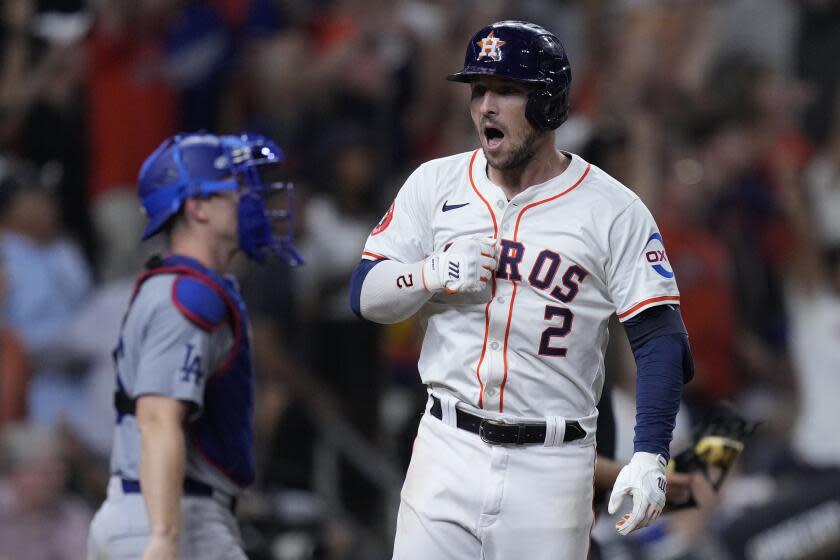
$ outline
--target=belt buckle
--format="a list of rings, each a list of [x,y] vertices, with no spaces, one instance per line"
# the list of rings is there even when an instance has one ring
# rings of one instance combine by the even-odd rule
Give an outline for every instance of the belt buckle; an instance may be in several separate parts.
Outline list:
[[[508,424],[502,421],[490,419],[483,419],[479,425],[479,429],[478,433],[482,441],[487,444],[496,446],[500,445],[504,445],[504,442],[490,440],[487,432],[488,426],[494,427],[498,427],[507,426]]]

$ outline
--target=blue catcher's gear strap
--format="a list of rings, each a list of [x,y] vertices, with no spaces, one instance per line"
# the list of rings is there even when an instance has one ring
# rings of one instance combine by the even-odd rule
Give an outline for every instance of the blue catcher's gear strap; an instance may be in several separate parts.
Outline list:
[[[180,275],[175,280],[172,287],[172,300],[177,309],[193,324],[208,332],[212,332],[227,323],[227,305],[209,282],[194,275]]]
[[[170,217],[176,213],[187,198],[194,197],[208,197],[222,191],[235,190],[239,187],[238,182],[234,179],[219,181],[189,181],[181,176],[178,182],[165,189],[160,190],[145,197],[145,204],[150,207],[150,213],[155,213],[168,207],[171,211]]]
[[[637,367],[636,398],[636,423],[634,443],[634,451],[639,451],[662,454],[667,460],[670,456],[669,447],[681,399],[682,385],[693,377],[693,363],[686,330],[677,306],[663,305],[647,310],[624,323],[634,354]]]

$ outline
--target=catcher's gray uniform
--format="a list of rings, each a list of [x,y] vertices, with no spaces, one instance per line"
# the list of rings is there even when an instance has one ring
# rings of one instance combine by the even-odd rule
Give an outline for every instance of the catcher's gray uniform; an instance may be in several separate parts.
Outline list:
[[[254,382],[246,308],[234,280],[219,273],[230,266],[235,248],[259,263],[273,254],[292,267],[304,263],[292,243],[291,185],[274,172],[286,159],[282,151],[273,141],[255,134],[217,135],[203,133],[181,133],[166,139],[143,163],[138,174],[138,194],[148,221],[142,237],[147,240],[178,222],[186,227],[171,229],[170,248],[182,247],[185,253],[154,259],[138,282],[115,349],[117,422],[108,497],[91,524],[90,559],[134,558],[151,553],[146,501],[153,507],[153,523],[180,523],[179,541],[156,538],[152,548],[181,558],[208,560],[245,558],[232,510],[239,490],[255,481],[254,432]],[[162,395],[191,405],[182,427],[185,444],[177,457],[155,456],[154,444],[141,437],[135,419],[137,400],[145,395]],[[152,485],[155,474],[140,481],[138,462],[172,458],[180,473],[182,449],[186,455],[184,479],[168,481],[183,486],[180,512],[172,502],[177,496],[141,495],[141,484]],[[189,199],[208,203],[208,220],[198,219],[186,205]],[[195,258],[209,256],[204,264]]]
[[[202,319],[218,319],[219,301],[193,278],[164,273],[149,278],[141,283],[127,314],[115,355],[119,389],[134,399],[145,394],[165,395],[189,403],[191,420],[201,416],[208,378],[225,363],[234,342],[233,332],[223,312],[215,325],[203,324]],[[89,543],[89,560],[140,558],[149,540],[150,530],[144,499],[139,487],[140,436],[134,415],[119,413],[115,431],[108,496],[92,522]],[[239,486],[213,466],[197,448],[197,439],[187,437],[186,479],[181,503],[182,525],[179,559],[245,559],[232,509]]]

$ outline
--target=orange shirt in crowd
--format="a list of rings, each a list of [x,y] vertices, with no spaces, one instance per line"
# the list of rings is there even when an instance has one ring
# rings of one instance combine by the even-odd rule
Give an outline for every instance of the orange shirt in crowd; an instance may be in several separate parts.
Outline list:
[[[89,187],[91,200],[95,201],[103,193],[118,186],[134,185],[141,163],[164,139],[177,131],[177,108],[175,92],[164,76],[164,63],[161,40],[138,39],[128,36],[118,39],[108,37],[96,30],[89,41],[88,113],[89,117],[90,176]]]
[[[734,341],[736,326],[736,312],[728,251],[721,241],[709,232],[669,222],[661,228],[668,255],[676,275],[681,296],[681,312],[688,331],[696,369],[695,379],[686,386],[687,395],[705,402],[733,398],[740,387],[740,381],[735,362]]]
[[[29,372],[25,350],[13,332],[7,329],[0,329],[0,431],[7,424],[23,420],[26,416],[27,391]]]

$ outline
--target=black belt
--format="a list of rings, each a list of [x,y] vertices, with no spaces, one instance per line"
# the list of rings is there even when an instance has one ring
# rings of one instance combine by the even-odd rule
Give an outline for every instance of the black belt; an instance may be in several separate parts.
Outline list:
[[[456,421],[457,427],[479,435],[484,442],[493,445],[514,444],[518,445],[533,444],[544,444],[546,435],[546,423],[508,423],[498,420],[486,419],[456,408]],[[563,442],[569,442],[584,438],[587,434],[577,420],[567,421]],[[432,395],[433,404],[430,410],[431,415],[438,419],[442,419],[442,408],[440,399],[436,396]]]
[[[236,496],[230,495],[217,490],[205,483],[191,478],[185,478],[183,485],[183,494],[187,496],[208,497],[216,499],[232,511],[235,511],[237,500]],[[134,494],[141,493],[140,480],[121,478],[122,491],[127,494]]]

